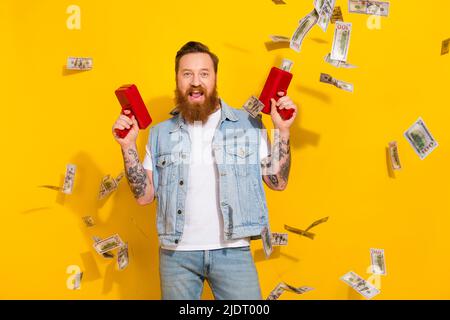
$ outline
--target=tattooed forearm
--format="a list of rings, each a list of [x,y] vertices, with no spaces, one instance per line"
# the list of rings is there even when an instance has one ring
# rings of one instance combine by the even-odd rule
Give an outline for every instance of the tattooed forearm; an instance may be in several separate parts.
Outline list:
[[[264,159],[261,164],[263,175],[267,178],[263,180],[265,180],[269,187],[279,190],[283,190],[287,185],[290,169],[291,159],[289,134],[285,134],[281,135],[277,130],[274,136],[274,142],[271,149],[271,155]]]
[[[124,160],[126,176],[130,186],[135,198],[140,198],[145,195],[148,182],[147,175],[145,170],[139,160],[139,156],[135,147],[131,147],[125,150],[122,150]]]

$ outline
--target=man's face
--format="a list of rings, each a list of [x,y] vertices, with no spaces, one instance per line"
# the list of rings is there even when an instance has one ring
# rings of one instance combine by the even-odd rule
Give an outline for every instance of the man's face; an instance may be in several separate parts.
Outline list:
[[[218,103],[216,87],[216,75],[211,57],[206,53],[191,53],[183,56],[179,61],[179,68],[176,77],[177,84],[176,97],[178,107],[181,113],[188,122],[200,121],[205,122],[212,111],[214,111]]]

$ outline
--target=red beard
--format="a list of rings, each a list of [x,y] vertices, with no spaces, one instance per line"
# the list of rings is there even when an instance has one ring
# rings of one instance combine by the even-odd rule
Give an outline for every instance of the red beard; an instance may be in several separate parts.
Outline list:
[[[200,121],[204,124],[207,120],[210,114],[215,111],[219,103],[218,93],[215,86],[211,94],[207,93],[206,89],[201,86],[193,87],[192,85],[186,92],[182,92],[177,88],[175,91],[175,102],[178,110],[185,121],[192,124],[196,121]],[[204,103],[191,103],[189,100],[189,96],[193,91],[197,91],[205,96]]]

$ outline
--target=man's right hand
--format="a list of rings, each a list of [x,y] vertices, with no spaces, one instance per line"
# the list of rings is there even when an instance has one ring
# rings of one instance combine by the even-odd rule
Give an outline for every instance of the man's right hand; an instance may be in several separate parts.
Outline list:
[[[128,116],[131,112],[130,110],[124,110],[125,115],[120,113],[120,115],[114,124],[112,128],[112,133],[116,141],[120,144],[122,148],[125,148],[134,145],[136,142],[139,131],[138,124],[133,114],[130,119]],[[117,136],[115,129],[123,130],[124,129],[128,129],[131,128],[127,135],[123,139]]]

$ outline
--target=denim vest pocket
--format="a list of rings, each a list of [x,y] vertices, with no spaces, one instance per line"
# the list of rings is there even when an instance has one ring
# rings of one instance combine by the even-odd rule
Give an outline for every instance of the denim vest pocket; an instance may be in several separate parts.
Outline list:
[[[231,165],[235,171],[237,176],[246,176],[249,174],[248,165],[253,163],[257,161],[255,156],[256,154],[257,144],[228,144],[224,146],[227,155],[225,160],[227,165]]]
[[[162,154],[156,157],[156,166],[159,172],[159,185],[165,186],[174,182],[175,178],[177,162],[176,158],[174,154],[168,153],[170,154]]]

